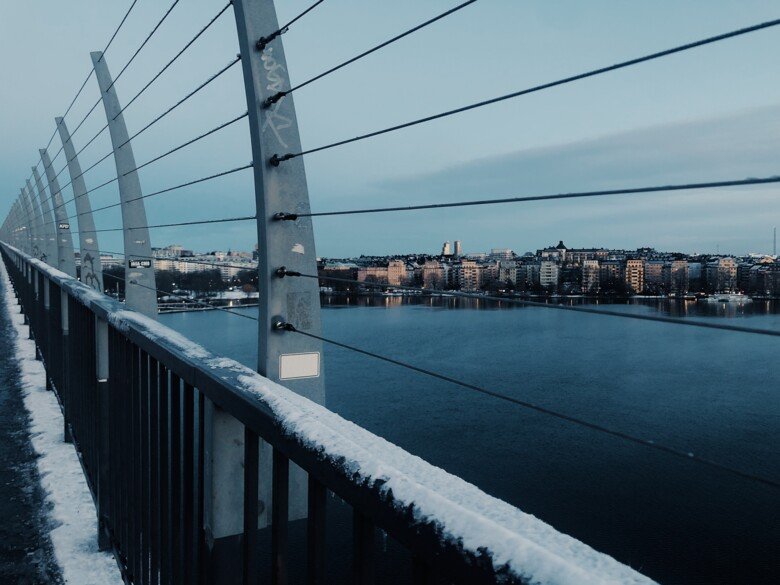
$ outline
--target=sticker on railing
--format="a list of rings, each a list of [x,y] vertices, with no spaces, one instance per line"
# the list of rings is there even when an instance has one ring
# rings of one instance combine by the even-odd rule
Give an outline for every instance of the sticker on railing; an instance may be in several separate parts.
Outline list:
[[[128,262],[129,268],[149,268],[153,265],[151,260],[129,260]]]
[[[312,352],[310,353],[282,354],[279,358],[279,379],[283,380],[320,377],[320,356],[319,352]]]

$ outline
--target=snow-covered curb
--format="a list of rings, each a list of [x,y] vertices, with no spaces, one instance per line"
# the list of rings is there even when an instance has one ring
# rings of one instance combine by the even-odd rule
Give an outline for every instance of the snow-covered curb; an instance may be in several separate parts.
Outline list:
[[[27,338],[28,329],[20,312],[4,264],[0,261],[0,277],[4,288],[3,295],[7,312],[16,332],[15,338],[7,340],[13,347],[19,363],[20,381],[24,395],[24,404],[30,416],[30,428],[32,445],[38,455],[37,464],[53,529],[50,534],[56,559],[66,583],[77,585],[101,585],[122,584],[122,578],[112,554],[98,551],[96,510],[73,445],[63,442],[63,418],[54,394],[46,390],[45,374],[42,362],[35,360],[35,343]]]

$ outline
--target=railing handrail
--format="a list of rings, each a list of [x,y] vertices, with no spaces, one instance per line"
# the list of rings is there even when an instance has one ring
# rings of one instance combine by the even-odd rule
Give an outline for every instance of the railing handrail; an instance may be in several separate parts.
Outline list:
[[[142,349],[273,446],[414,553],[452,571],[454,567],[465,583],[494,582],[497,575],[506,583],[652,583],[650,579],[509,504],[487,494],[466,481],[432,465],[300,395],[264,377],[232,359],[219,357],[155,320],[125,308],[122,304],[2,241],[2,247],[20,257]]]

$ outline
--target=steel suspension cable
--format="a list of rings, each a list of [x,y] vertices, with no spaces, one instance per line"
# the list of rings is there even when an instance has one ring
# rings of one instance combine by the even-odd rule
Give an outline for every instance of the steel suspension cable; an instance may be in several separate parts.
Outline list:
[[[298,329],[288,323],[278,323],[277,329],[296,333],[407,369],[437,379],[549,416],[617,438],[688,460],[775,488],[780,488],[780,481],[753,474],[689,452],[658,443],[654,440],[646,439],[621,431],[615,430],[581,418],[565,414],[544,406],[459,380],[452,377],[337,341]]]
[[[122,113],[134,102],[161,76],[179,57],[185,53],[187,49],[219,19],[232,4],[231,0],[178,52],[174,56],[161,70],[156,73],[153,77],[125,106],[121,108],[117,116]]]
[[[479,200],[387,207],[304,213],[292,213],[280,212],[273,217],[278,220],[295,220],[301,217],[317,217],[406,211],[449,208],[551,200],[581,198],[617,195],[644,194],[663,192],[757,185],[780,183],[780,175],[763,178],[751,178],[738,180],[718,181],[616,189],[524,196]]]
[[[259,39],[255,44],[257,51],[262,51],[267,45],[269,43],[276,38],[286,33],[293,24],[310,12],[325,0],[318,0],[291,20],[286,24],[282,26],[272,33]]]
[[[130,6],[116,29],[112,35],[103,51],[103,53],[107,52],[114,40],[130,14],[137,2],[137,0],[133,0],[132,4]]]
[[[161,120],[189,99],[195,95],[233,67],[237,63],[241,60],[241,56],[239,55],[224,67],[205,81],[168,109],[154,119],[140,130],[131,136],[124,142],[117,147],[117,150],[131,141]]]
[[[459,291],[442,291],[410,286],[366,282],[348,278],[314,275],[287,270],[282,267],[277,270],[277,276],[286,276],[310,278],[327,281],[361,285],[373,288],[385,289],[389,288],[421,293],[425,293],[462,298],[487,300],[497,302],[505,302],[510,304],[601,315],[647,321],[659,322],[744,333],[757,334],[780,337],[780,330],[765,329],[712,323],[669,317],[665,317],[628,313],[585,307],[554,304],[515,298],[467,293]]]
[[[98,229],[94,230],[80,230],[72,233],[86,233],[114,232],[127,230],[148,229],[200,225],[236,222],[252,220],[256,220],[256,216],[240,216],[238,217],[222,218],[202,220],[197,220],[162,224],[158,224],[143,226],[134,226],[126,228],[122,227]]]
[[[248,117],[248,112],[235,117],[200,135],[174,148],[169,150],[158,156],[146,162],[123,174],[123,176],[133,171],[136,171],[148,165],[158,161],[180,150],[225,128],[239,121],[244,118]]]
[[[189,186],[235,173],[252,167],[253,163],[248,164],[205,177],[187,182],[171,187],[137,197],[129,199],[124,203],[129,203],[133,201],[145,199]],[[124,202],[119,202],[94,209],[92,213],[120,206]]]
[[[125,202],[118,202],[93,209],[91,213],[96,213],[105,210],[121,206],[122,204],[144,199],[173,191],[182,188],[207,181],[218,178],[251,168],[254,163],[249,164],[234,168],[180,184],[137,197],[129,199]],[[86,212],[82,213],[78,213],[74,216],[79,217],[86,214]],[[56,223],[55,220],[50,222],[45,222],[44,225]]]
[[[290,94],[357,61],[422,29],[476,2],[478,0],[468,0],[394,37],[386,41],[315,76],[285,91],[280,91],[265,100],[264,105],[267,107],[273,104],[283,97]],[[261,49],[260,44],[258,40],[258,49]]]
[[[235,65],[241,59],[240,54],[226,66],[221,69],[172,106],[155,118],[140,130],[131,136],[116,148],[107,153],[97,161],[61,187],[59,192],[61,192],[77,178],[81,177],[111,156],[118,150],[164,118],[189,99],[206,87]],[[77,156],[108,127],[108,123],[75,155]],[[57,175],[57,176],[67,168],[67,164]],[[231,121],[238,121],[242,116]],[[219,127],[211,132],[222,128]]]
[[[186,142],[174,148],[169,150],[123,174],[124,177],[131,172],[139,170],[172,154],[229,126],[248,116],[248,111],[205,132]],[[93,191],[97,190],[114,182],[118,181],[118,176],[111,179],[87,191],[82,195],[86,195]],[[79,196],[76,196],[64,202],[63,205],[77,200]],[[75,179],[81,176],[87,171],[83,171],[81,175],[78,175]],[[99,163],[105,159],[100,159],[94,166]],[[61,190],[68,186],[69,182]],[[54,207],[56,210],[59,206]]]
[[[101,55],[105,53],[111,45],[135,6],[138,0],[133,0],[133,1],[107,43]],[[64,118],[70,110],[78,97],[83,90],[94,70],[93,67],[75,97],[62,117]],[[52,162],[56,159],[63,150],[64,146],[63,145],[52,158]],[[94,105],[79,125],[79,127],[94,109]],[[48,143],[50,144],[57,132],[55,129],[54,134]]]
[[[144,40],[113,80],[108,87],[106,91],[110,90],[130,65],[145,46],[156,32],[179,2],[179,0],[174,0],[171,5]]]
[[[137,2],[137,0],[133,0],[133,1],[107,43],[103,51],[103,53],[107,52],[113,41],[124,24]],[[66,117],[85,87],[95,68],[92,68],[69,105],[62,117]],[[57,130],[56,128],[47,143],[45,149],[48,149],[57,134]],[[62,146],[55,156],[50,160],[54,161],[63,149]],[[94,107],[94,106],[87,115],[87,118]],[[41,158],[38,163],[42,162]],[[79,125],[80,126],[83,120]]]
[[[724,40],[780,25],[780,18],[700,40],[618,63],[521,90],[418,119],[322,146],[294,153],[288,153],[283,155],[275,154],[270,158],[270,163],[275,166],[284,161],[351,143],[425,123],[533,93],[642,63]]]

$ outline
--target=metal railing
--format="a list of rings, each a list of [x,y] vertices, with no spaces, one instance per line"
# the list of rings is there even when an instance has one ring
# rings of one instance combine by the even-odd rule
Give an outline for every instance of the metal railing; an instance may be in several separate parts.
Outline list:
[[[2,244],[2,257],[47,371],[47,386],[55,391],[64,415],[66,439],[74,442],[98,511],[100,547],[113,550],[126,581],[133,584],[258,583],[262,543],[270,542],[272,583],[287,583],[290,569],[290,465],[305,470],[308,484],[305,548],[307,583],[329,583],[326,568],[326,511],[329,491],[352,508],[352,572],[354,584],[375,583],[376,535],[380,529],[410,552],[413,583],[569,583],[592,579],[618,578],[622,582],[648,582],[641,575],[449,474],[426,463],[231,360],[214,356],[180,335],[7,244]],[[269,479],[261,472],[259,438],[271,445],[273,474],[270,505],[259,500],[259,484]],[[541,533],[557,545],[546,551],[542,541],[529,545]],[[448,512],[473,522],[448,524]],[[263,512],[270,517],[270,527],[258,530]],[[241,461],[242,477],[236,475],[235,460]],[[473,535],[469,526],[489,527]]]

